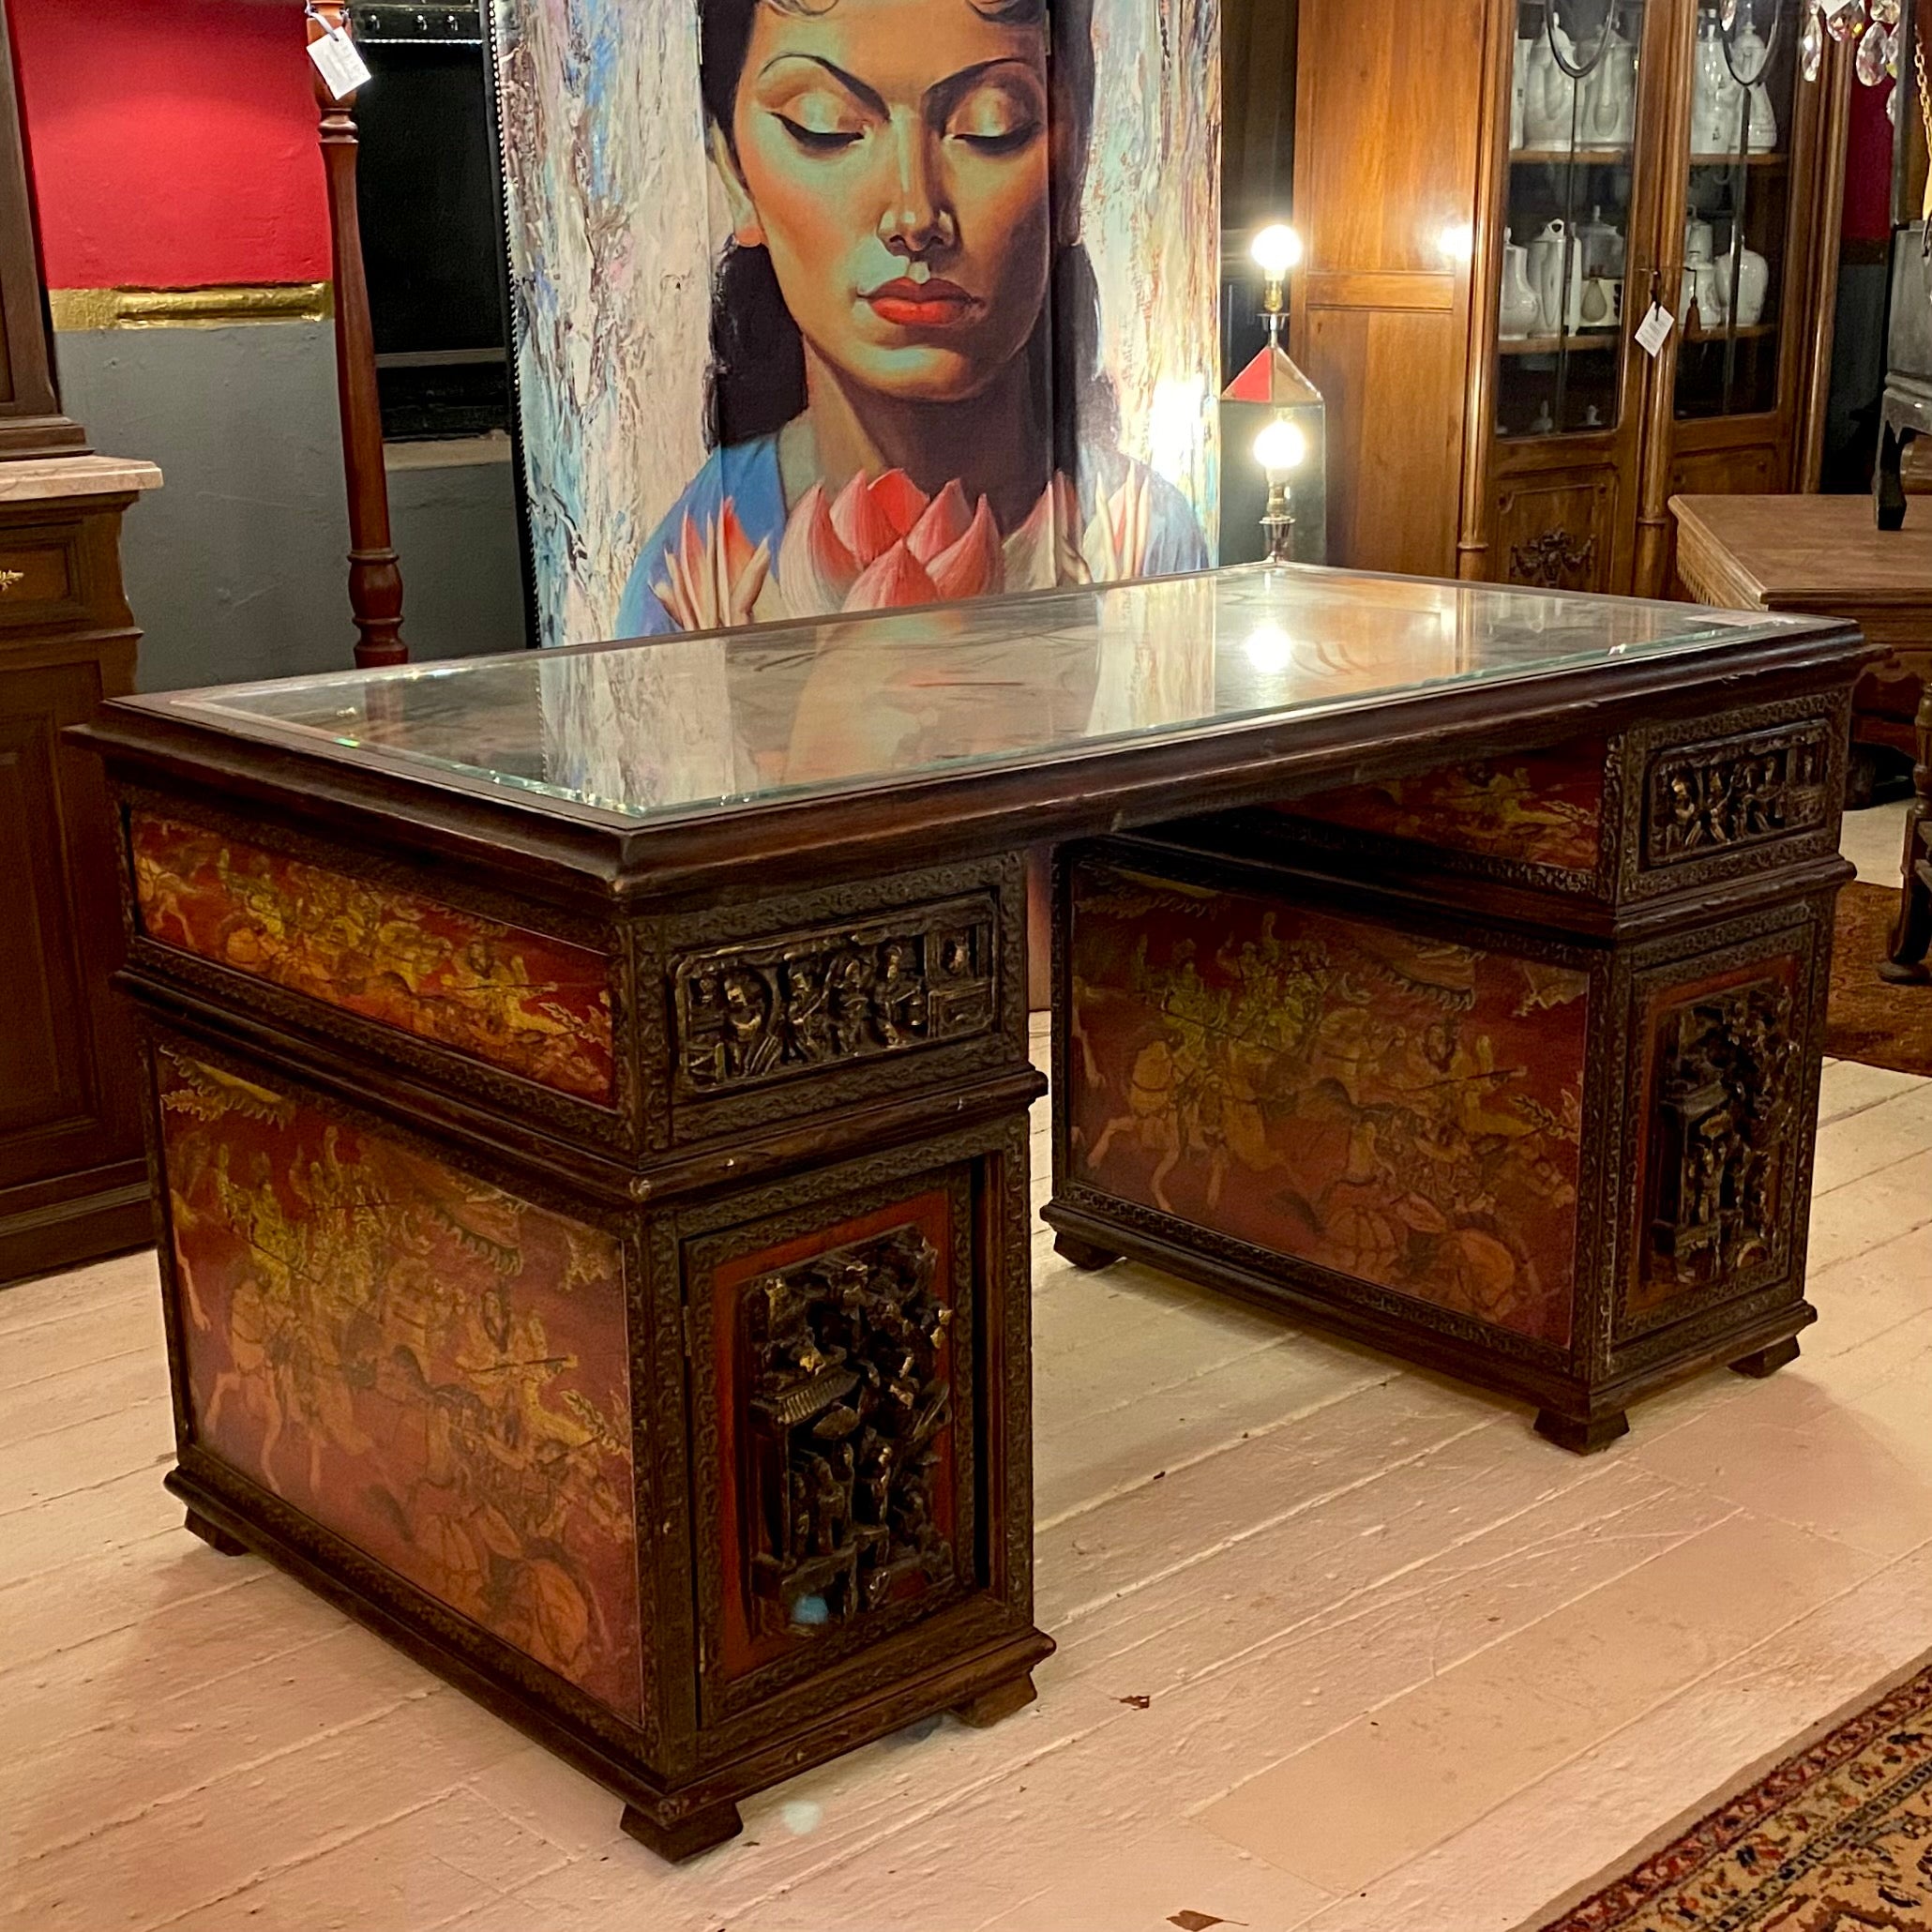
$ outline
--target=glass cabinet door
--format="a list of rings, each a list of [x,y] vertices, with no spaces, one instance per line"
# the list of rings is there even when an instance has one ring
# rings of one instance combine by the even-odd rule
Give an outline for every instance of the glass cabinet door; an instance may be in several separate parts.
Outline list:
[[[1676,259],[1678,287],[1670,292],[1682,333],[1676,358],[1675,412],[1681,421],[1766,413],[1777,407],[1783,313],[1795,264],[1791,245],[1795,195],[1791,163],[1804,0],[1702,0],[1697,13],[1690,70],[1689,154],[1682,248],[1662,249],[1666,262]]]
[[[1496,433],[1505,441],[1615,430],[1623,387],[1625,272],[1628,258],[1638,139],[1638,68],[1647,8],[1668,0],[1518,0],[1516,32],[1497,347]]]

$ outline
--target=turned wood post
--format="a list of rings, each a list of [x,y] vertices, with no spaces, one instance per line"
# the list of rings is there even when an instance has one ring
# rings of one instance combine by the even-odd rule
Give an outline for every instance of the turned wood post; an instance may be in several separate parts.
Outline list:
[[[355,95],[337,101],[318,70],[313,80],[321,112],[319,139],[325,168],[332,242],[335,335],[342,445],[351,540],[348,596],[358,636],[354,657],[358,668],[408,662],[409,653],[401,635],[402,582],[391,535],[372,333],[360,238],[356,194],[356,130],[351,111]],[[347,7],[333,0],[315,0],[307,16],[307,38],[313,43],[333,28],[348,31]]]

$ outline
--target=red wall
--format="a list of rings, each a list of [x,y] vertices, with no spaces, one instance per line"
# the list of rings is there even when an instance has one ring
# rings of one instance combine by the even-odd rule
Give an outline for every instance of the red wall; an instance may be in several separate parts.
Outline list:
[[[329,277],[329,242],[314,106],[300,0],[8,0],[49,287],[153,287],[322,280]]]

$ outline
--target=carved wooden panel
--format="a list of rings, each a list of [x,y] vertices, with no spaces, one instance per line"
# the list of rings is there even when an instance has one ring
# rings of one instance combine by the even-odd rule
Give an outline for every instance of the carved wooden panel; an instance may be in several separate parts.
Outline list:
[[[1670,1014],[1661,1037],[1656,1105],[1655,1198],[1645,1272],[1648,1280],[1675,1289],[1701,1287],[1776,1256],[1781,1232],[1780,1208],[1796,1079],[1791,989],[1776,979],[1762,979],[1688,1002]]]
[[[941,1478],[943,1437],[953,1420],[949,1334],[954,1310],[941,1299],[943,1257],[920,1225],[910,1220],[875,1235],[819,1253],[760,1275],[745,1291],[742,1304],[749,1372],[746,1394],[749,1444],[747,1515],[750,1536],[750,1589],[762,1633],[794,1633],[874,1613],[909,1585],[945,1582],[953,1572],[953,1549],[939,1525],[952,1515]]]
[[[1823,827],[1831,808],[1828,799],[1832,740],[1828,725],[1821,719],[1660,751],[1652,757],[1645,778],[1644,863],[1654,868],[1773,840]]]
[[[826,927],[680,956],[672,968],[678,1079],[685,1094],[704,1096],[989,1034],[997,1019],[996,902],[989,893],[922,906],[853,924]]]
[[[1614,469],[1504,478],[1499,487],[1496,534],[1490,555],[1503,581],[1540,588],[1600,592],[1610,588],[1616,541],[1618,478]]]
[[[971,1336],[974,1317],[974,1217],[969,1170],[958,1166],[857,1195],[770,1191],[800,1204],[688,1241],[681,1260],[692,1309],[702,1522],[710,1554],[700,1555],[699,1601],[709,1724],[744,1713],[970,1592],[979,1579],[974,1531],[977,1411]]]
[[[1788,956],[1713,974],[1658,997],[1643,1020],[1649,1064],[1637,1109],[1643,1130],[1634,1239],[1624,1296],[1624,1319],[1641,1318],[1683,1295],[1703,1300],[1778,1275],[1789,1261],[1800,1160],[1799,1132],[1807,1016],[1801,964]]]

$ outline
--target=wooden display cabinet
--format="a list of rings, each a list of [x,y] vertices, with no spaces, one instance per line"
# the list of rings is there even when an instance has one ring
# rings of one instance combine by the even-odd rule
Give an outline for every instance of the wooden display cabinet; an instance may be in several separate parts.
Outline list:
[[[1310,264],[1294,289],[1295,354],[1329,401],[1330,542],[1336,563],[1590,591],[1664,596],[1669,583],[1672,494],[1797,490],[1815,485],[1829,359],[1849,66],[1834,49],[1816,83],[1800,77],[1801,0],[1742,0],[1728,34],[1708,0],[1488,0],[1472,35],[1468,7],[1417,0],[1395,30],[1370,38],[1336,0],[1302,0],[1295,207]],[[1653,358],[1634,339],[1653,299],[1671,313],[1674,327]],[[1555,224],[1553,273],[1509,251],[1543,243]]]

